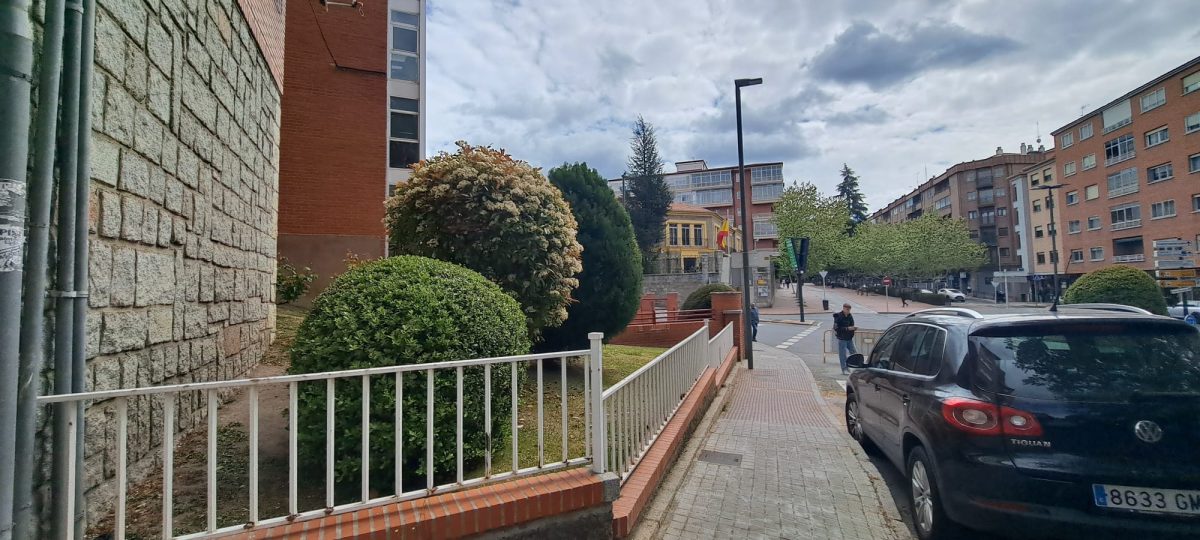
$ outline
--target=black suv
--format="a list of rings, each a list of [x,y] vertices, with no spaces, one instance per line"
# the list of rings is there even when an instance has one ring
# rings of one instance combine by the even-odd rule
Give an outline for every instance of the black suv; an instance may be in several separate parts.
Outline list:
[[[854,355],[848,363],[857,368],[847,381],[846,422],[850,435],[869,450],[877,449],[904,471],[911,487],[915,527],[922,539],[969,538],[958,525],[1023,537],[1113,536],[1121,538],[1200,537],[1200,331],[1186,323],[1124,306],[1062,306],[1057,313],[984,316],[968,309],[946,308],[917,312],[889,327],[868,356]]]

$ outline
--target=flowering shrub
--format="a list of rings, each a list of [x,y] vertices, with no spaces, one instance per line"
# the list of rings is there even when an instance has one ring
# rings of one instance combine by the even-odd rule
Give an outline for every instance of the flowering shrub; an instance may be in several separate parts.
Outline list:
[[[531,335],[537,335],[542,328],[556,326],[565,321],[573,289],[579,284],[575,276],[581,271],[581,247],[576,238],[577,224],[561,193],[541,174],[540,170],[497,149],[471,146],[460,140],[457,153],[443,153],[415,165],[410,179],[396,188],[395,195],[387,200],[387,223],[391,253],[424,256],[460,264],[478,272],[493,281],[522,305]]]
[[[278,304],[287,304],[303,296],[317,276],[309,267],[298,269],[288,262],[286,258],[280,258],[277,269],[276,296]]]

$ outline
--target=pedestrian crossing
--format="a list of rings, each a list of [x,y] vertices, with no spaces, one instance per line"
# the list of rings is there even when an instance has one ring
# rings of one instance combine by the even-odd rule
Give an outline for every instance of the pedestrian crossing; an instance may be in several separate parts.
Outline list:
[[[796,344],[800,340],[808,336],[817,330],[822,325],[819,321],[801,332],[793,336],[775,347],[782,349],[787,349]]]

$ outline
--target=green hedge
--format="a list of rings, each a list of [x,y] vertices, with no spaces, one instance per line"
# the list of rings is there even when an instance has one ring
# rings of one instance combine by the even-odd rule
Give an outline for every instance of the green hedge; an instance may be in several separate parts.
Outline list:
[[[1115,303],[1143,308],[1153,313],[1163,315],[1167,314],[1166,303],[1161,289],[1153,278],[1146,272],[1125,265],[1113,265],[1093,271],[1079,278],[1068,288],[1063,297],[1063,303]]]
[[[314,307],[299,328],[292,350],[290,373],[307,373],[523,354],[530,350],[525,317],[518,302],[476,272],[446,262],[414,256],[400,256],[361,264],[340,275],[314,302]],[[335,426],[336,480],[343,489],[357,485],[360,476],[361,434],[361,378],[348,378],[337,383]],[[385,491],[394,488],[394,452],[395,376],[377,376],[371,380],[371,485]],[[405,490],[424,485],[426,466],[426,379],[424,371],[404,375],[404,452]],[[456,377],[454,370],[441,370],[435,378],[434,447],[435,477],[441,482],[455,473]],[[326,392],[324,383],[301,383],[299,390],[299,452],[302,463],[320,471],[325,467]],[[484,371],[481,367],[464,369],[464,459],[467,469],[480,461],[489,443],[484,431]],[[511,368],[492,368],[493,448],[500,448],[509,433]]]
[[[680,308],[682,310],[711,309],[711,295],[716,292],[732,292],[736,290],[731,287],[722,283],[712,283],[714,284],[703,285],[691,293],[685,300]]]
[[[900,299],[903,294],[910,300],[936,306],[943,306],[951,304],[947,296],[935,293],[918,293],[917,289],[913,289],[898,287],[888,287],[886,290],[887,296]],[[882,286],[870,286],[867,290],[874,294],[881,295],[885,295],[885,288]]]

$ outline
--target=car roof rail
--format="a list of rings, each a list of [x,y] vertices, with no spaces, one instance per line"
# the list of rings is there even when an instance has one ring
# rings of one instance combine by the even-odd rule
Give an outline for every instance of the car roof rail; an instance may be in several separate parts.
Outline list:
[[[949,307],[935,308],[922,310],[911,313],[906,318],[922,315],[944,315],[964,317],[975,319],[980,319],[984,318],[982,314],[974,310],[965,308]]]
[[[1148,315],[1154,315],[1149,311],[1138,307],[1113,303],[1081,303],[1077,304],[1061,304],[1059,308],[1076,309],[1095,310],[1119,312],[1132,313]]]

